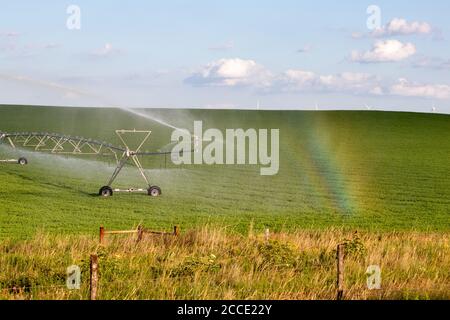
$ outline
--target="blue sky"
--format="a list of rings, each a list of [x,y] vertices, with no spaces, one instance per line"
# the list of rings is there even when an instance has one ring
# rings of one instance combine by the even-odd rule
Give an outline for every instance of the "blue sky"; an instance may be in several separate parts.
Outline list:
[[[300,109],[376,109],[450,113],[450,3],[446,1],[253,1],[105,1],[1,1],[0,25],[0,103],[89,106],[117,105],[142,107],[221,108]],[[369,30],[367,26],[367,7],[374,4],[380,8],[380,24],[377,30]],[[66,12],[70,4],[80,7],[80,30],[69,30],[65,24],[71,15]]]

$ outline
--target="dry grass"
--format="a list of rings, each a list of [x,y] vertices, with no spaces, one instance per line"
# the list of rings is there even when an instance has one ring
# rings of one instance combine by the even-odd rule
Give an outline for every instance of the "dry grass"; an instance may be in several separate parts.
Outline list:
[[[367,233],[355,235],[338,229],[323,231],[300,231],[293,233],[272,234],[269,243],[265,242],[264,235],[250,231],[248,236],[237,235],[216,227],[205,227],[182,234],[177,238],[146,235],[142,242],[136,243],[133,237],[123,236],[109,237],[105,245],[99,246],[97,237],[53,236],[38,234],[33,240],[16,242],[4,241],[0,243],[0,299],[87,299],[89,295],[89,255],[96,252],[99,256],[100,272],[99,299],[334,299],[336,295],[336,270],[335,249],[338,243],[348,239],[348,247],[345,265],[345,299],[450,299],[450,254],[448,233]],[[365,269],[370,265],[379,265],[382,270],[382,290],[367,290]],[[80,266],[82,273],[81,290],[68,290],[65,286],[66,268],[73,264]]]

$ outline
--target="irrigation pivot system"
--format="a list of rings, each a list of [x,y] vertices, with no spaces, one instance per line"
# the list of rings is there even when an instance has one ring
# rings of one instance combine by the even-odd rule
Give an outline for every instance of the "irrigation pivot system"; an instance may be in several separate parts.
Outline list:
[[[116,147],[108,143],[81,137],[75,137],[53,133],[30,132],[0,133],[0,142],[3,140],[7,140],[12,148],[21,147],[34,151],[49,152],[53,154],[78,155],[112,155],[117,159],[117,154],[123,151],[123,148]]]
[[[150,185],[149,179],[146,175],[140,162],[137,155],[144,144],[148,139],[152,131],[134,130],[116,130],[117,135],[123,144],[126,148],[118,162],[117,166],[113,174],[109,180],[107,185],[102,187],[99,191],[99,195],[107,197],[113,195],[113,192],[147,192],[151,196],[156,197],[161,195],[161,191],[160,187]],[[111,186],[119,174],[122,169],[125,165],[131,158],[133,163],[138,169],[141,175],[145,181],[148,187],[147,189],[134,188],[124,189],[115,189],[113,190]],[[140,133],[145,135],[141,142],[135,150],[131,150],[125,140],[123,136],[129,133]]]
[[[113,156],[117,163],[115,170],[105,186],[101,187],[98,195],[106,197],[112,196],[114,192],[142,192],[154,197],[160,196],[162,192],[160,187],[150,184],[150,180],[144,170],[138,156],[151,156],[172,154],[172,152],[141,152],[142,147],[152,134],[150,130],[116,130],[116,133],[124,147],[117,147],[109,143],[96,140],[53,133],[22,132],[18,133],[8,133],[0,132],[0,142],[7,141],[12,148],[20,147],[29,149],[40,152],[48,152],[52,154],[69,155],[92,155]],[[146,188],[113,189],[112,185],[126,164],[131,162],[138,170],[146,184]],[[135,150],[132,150],[123,137],[127,134],[142,134],[145,136]],[[17,163],[23,165],[28,163],[27,159],[21,158],[18,160],[0,160],[0,162],[13,163]]]

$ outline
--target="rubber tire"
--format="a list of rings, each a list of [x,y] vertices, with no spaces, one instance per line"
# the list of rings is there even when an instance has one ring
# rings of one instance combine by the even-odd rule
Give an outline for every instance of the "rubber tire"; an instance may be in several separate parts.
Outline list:
[[[148,190],[148,195],[153,197],[157,197],[161,195],[162,193],[161,188],[157,186],[151,186]]]
[[[21,165],[27,165],[28,163],[27,159],[23,157],[22,157],[18,159],[18,164]]]
[[[99,196],[105,197],[109,197],[113,196],[113,192],[112,188],[111,188],[108,186],[103,186],[99,191]]]

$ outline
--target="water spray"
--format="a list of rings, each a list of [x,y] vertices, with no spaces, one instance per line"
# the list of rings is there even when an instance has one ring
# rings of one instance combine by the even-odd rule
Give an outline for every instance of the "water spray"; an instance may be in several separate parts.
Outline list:
[[[62,92],[66,94],[69,93],[95,100],[102,103],[106,107],[115,108],[158,123],[162,125],[172,129],[186,131],[186,130],[177,127],[163,120],[148,114],[126,106],[122,106],[103,97],[93,93],[52,82],[40,80],[35,79],[23,76],[15,76],[0,74],[0,78],[28,84],[31,85],[39,86],[58,91]]]

